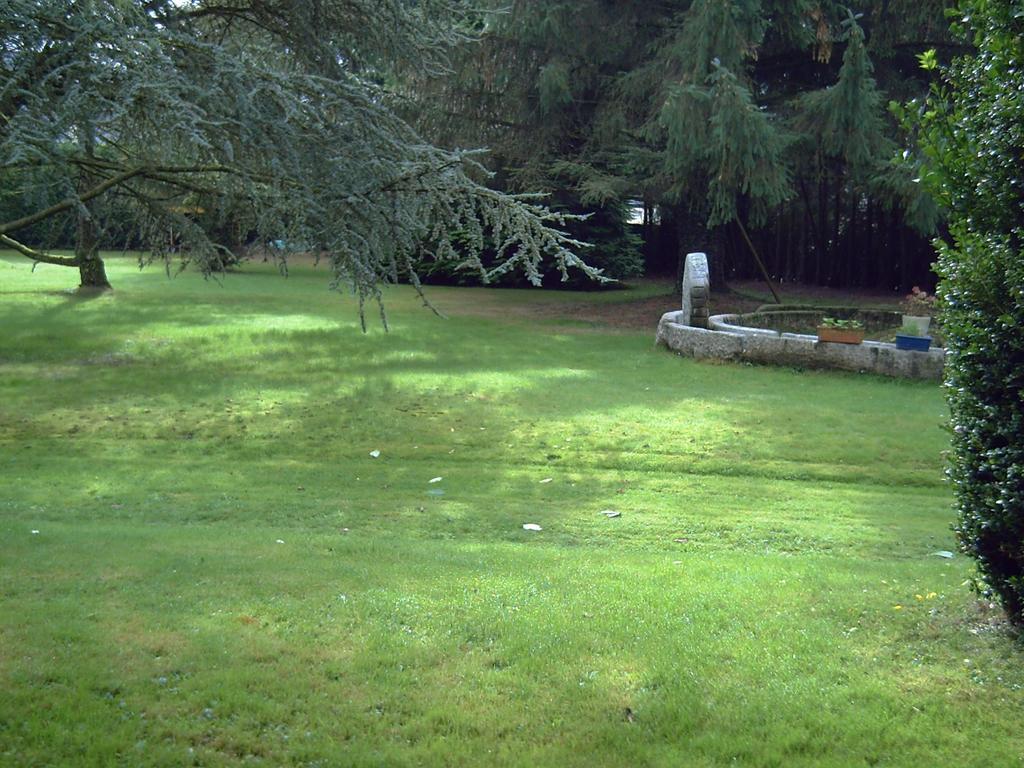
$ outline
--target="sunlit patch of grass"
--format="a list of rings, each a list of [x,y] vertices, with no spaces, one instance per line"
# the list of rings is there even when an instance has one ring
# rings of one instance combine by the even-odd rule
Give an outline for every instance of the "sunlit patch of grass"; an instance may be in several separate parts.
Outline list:
[[[113,258],[113,294],[87,301],[66,293],[74,274],[0,258],[0,684],[0,762],[12,764],[384,765],[1000,765],[1021,752],[1022,654],[997,617],[966,590],[967,563],[933,554],[952,547],[950,494],[942,479],[944,405],[936,386],[852,375],[693,363],[652,347],[652,333],[638,334],[565,324],[558,307],[648,299],[658,287],[590,294],[438,288],[429,293],[450,319],[435,318],[405,287],[385,292],[393,331],[360,333],[354,302],[328,290],[325,271],[297,266],[285,280],[269,265],[252,265],[218,283],[136,270],[130,258]]]

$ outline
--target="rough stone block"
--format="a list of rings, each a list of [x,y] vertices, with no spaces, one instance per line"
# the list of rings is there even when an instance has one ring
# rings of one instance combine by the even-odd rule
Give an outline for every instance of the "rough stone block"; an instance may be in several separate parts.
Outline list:
[[[709,270],[706,255],[702,253],[691,253],[686,256],[682,285],[682,311],[685,324],[692,326],[706,328],[708,319],[704,316],[695,316],[694,310],[695,304],[694,299],[703,300],[705,307],[710,288]]]

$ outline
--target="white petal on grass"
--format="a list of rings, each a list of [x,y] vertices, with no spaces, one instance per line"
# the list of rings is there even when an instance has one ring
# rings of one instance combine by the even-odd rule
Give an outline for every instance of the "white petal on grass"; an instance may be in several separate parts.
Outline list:
[[[277,539],[276,542],[278,544],[284,544],[285,542],[285,541],[281,539]]]
[[[551,483],[554,479],[549,477],[541,480],[540,483],[543,484]]]
[[[374,458],[378,458],[381,454],[380,450],[372,450],[369,455]]]
[[[541,526],[537,524],[531,523],[527,523],[522,526],[524,530],[529,531],[541,531],[543,530]]]
[[[429,482],[430,484],[441,482],[444,478],[440,476],[430,479]]]
[[[37,529],[33,529],[29,532],[33,535],[37,535],[41,532]]]

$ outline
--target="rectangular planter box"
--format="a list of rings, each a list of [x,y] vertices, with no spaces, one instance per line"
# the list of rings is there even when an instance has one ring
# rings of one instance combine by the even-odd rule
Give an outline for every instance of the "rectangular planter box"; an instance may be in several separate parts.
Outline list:
[[[897,349],[908,351],[917,351],[926,352],[930,349],[932,338],[925,336],[914,336],[902,334],[896,334],[896,345]]]
[[[818,341],[823,342],[850,344],[858,345],[862,343],[864,339],[864,329],[837,328],[833,328],[821,326],[817,329],[818,333]]]

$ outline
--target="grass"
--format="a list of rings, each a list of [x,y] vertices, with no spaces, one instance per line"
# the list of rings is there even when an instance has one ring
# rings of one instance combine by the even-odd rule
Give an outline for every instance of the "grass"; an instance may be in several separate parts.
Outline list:
[[[657,291],[574,294],[436,288],[429,293],[449,319],[425,312],[404,287],[386,292],[393,331],[361,333],[352,303],[327,291],[324,273],[297,267],[286,281],[258,264],[217,284],[186,274],[172,280],[115,257],[109,267],[115,293],[85,301],[68,294],[76,276],[58,268],[30,269],[12,257],[0,265],[0,765],[503,765],[828,766],[1017,765],[1023,753],[1024,652],[965,586],[969,564],[932,553],[953,549],[951,499],[942,477],[944,404],[936,385],[843,374],[695,363],[652,347],[652,334],[613,330],[558,314],[559,307],[623,305]]]

